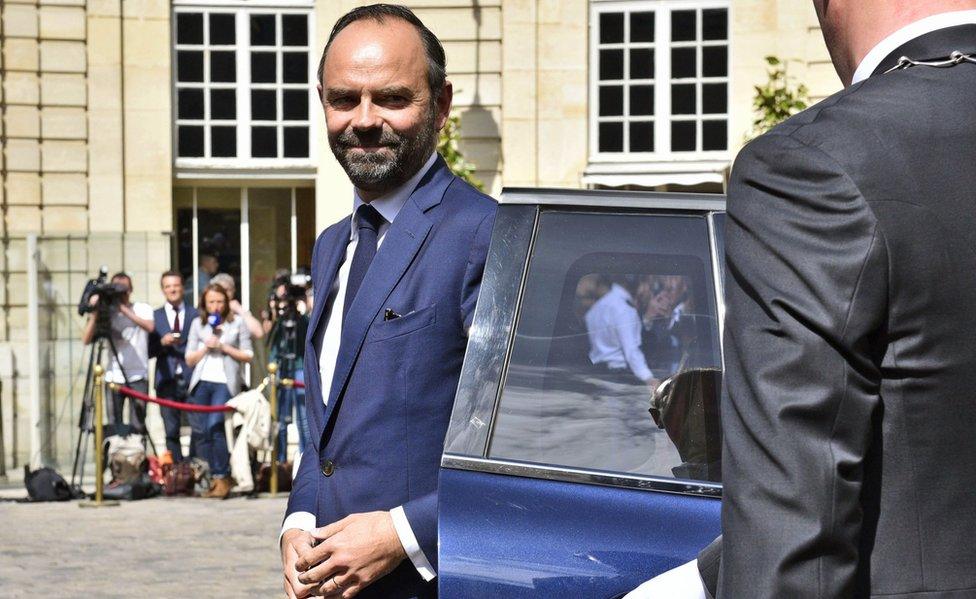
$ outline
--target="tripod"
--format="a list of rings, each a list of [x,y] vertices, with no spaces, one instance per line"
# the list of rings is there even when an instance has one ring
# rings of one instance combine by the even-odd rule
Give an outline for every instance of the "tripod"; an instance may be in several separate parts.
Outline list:
[[[279,380],[294,379],[298,344],[298,319],[297,315],[290,313],[279,318],[275,324],[275,330],[272,334],[271,340],[278,348],[277,356]],[[275,433],[273,442],[278,445],[283,430],[287,430],[287,425],[291,420],[292,412],[298,409],[295,405],[294,387],[291,387],[289,397],[289,410],[284,419],[278,419],[278,428]],[[279,459],[283,459],[287,449],[287,442],[284,451],[280,451]],[[299,425],[299,435],[303,434]]]

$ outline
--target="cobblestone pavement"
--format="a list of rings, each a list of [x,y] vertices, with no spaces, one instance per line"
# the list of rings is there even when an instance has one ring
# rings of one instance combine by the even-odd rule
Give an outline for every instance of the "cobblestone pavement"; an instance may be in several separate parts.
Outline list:
[[[246,597],[282,597],[278,554],[275,541],[285,506],[285,498],[234,498],[222,501],[193,498],[156,498],[97,509],[80,509],[76,502],[32,504],[4,502],[0,504],[0,597],[78,597],[93,598],[140,597],[163,598]]]

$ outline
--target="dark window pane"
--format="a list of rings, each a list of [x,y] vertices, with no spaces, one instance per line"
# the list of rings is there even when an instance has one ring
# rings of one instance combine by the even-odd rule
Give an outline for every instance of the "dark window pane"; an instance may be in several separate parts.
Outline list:
[[[630,111],[630,115],[639,116],[654,115],[654,85],[632,85],[629,91]]]
[[[178,126],[178,156],[183,157],[203,157],[204,144],[203,137],[204,130],[202,126]]]
[[[621,13],[601,13],[599,18],[600,36],[600,43],[622,43],[624,40],[624,15]]]
[[[654,152],[654,122],[633,122],[629,124],[630,130],[630,152]]]
[[[178,118],[183,119],[204,119],[204,103],[203,90],[199,89],[180,89],[178,92]]]
[[[623,115],[623,86],[617,85],[611,86],[601,86],[599,89],[599,116],[618,116]]]
[[[236,81],[236,64],[235,53],[230,51],[210,51],[210,80],[216,82],[232,82]]]
[[[671,123],[671,147],[672,151],[695,151],[696,147],[696,121],[676,121]]]
[[[728,54],[727,47],[723,46],[715,47],[702,47],[702,69],[704,77],[725,77],[728,73]]]
[[[257,83],[272,83],[276,82],[276,55],[273,53],[262,52],[260,53],[255,52],[251,54],[251,81]]]
[[[211,157],[235,157],[237,153],[236,150],[236,128],[232,126],[215,126],[211,128]]]
[[[721,121],[703,121],[703,150],[708,151],[719,151],[727,149],[727,122],[723,120]]]
[[[283,45],[288,46],[306,46],[308,43],[308,28],[306,15],[282,15],[283,41]]]
[[[599,123],[598,146],[600,152],[619,152],[623,151],[623,123]]]
[[[179,51],[177,54],[177,81],[184,82],[203,82],[203,51]]]
[[[624,50],[600,50],[599,80],[615,80],[623,78],[623,72]]]
[[[702,111],[706,114],[722,114],[727,112],[727,84],[723,83],[714,83],[712,84],[703,84],[702,89]]]
[[[203,15],[200,13],[177,13],[177,44],[203,44]]]
[[[306,158],[309,154],[309,131],[308,127],[285,127],[283,132],[284,156],[291,158]]]
[[[304,90],[285,90],[283,93],[283,118],[286,120],[307,120],[309,113],[309,102],[308,93]]]
[[[655,20],[653,12],[639,12],[637,13],[631,13],[630,17],[631,21],[630,40],[633,42],[654,42]]]
[[[696,48],[672,48],[671,53],[672,79],[687,78],[694,78],[697,74],[697,65]]]
[[[212,45],[233,45],[235,42],[235,16],[232,14],[211,13],[209,16],[209,43]]]
[[[283,81],[286,83],[308,83],[308,52],[285,52],[283,55]]]
[[[277,120],[276,101],[276,92],[273,90],[251,90],[251,106],[252,120]]]
[[[697,110],[696,101],[696,89],[695,84],[682,84],[680,85],[672,85],[671,95],[672,103],[671,110],[672,114],[696,114]]]
[[[654,49],[635,49],[630,51],[630,79],[653,79],[655,66],[654,61]]]
[[[250,16],[250,42],[252,46],[259,46],[275,45],[275,15],[255,14]]]
[[[703,10],[702,17],[702,32],[704,40],[723,40],[727,39],[727,11],[724,9],[710,9],[708,10]]]
[[[232,120],[236,119],[236,92],[232,89],[212,89],[210,92],[210,105],[211,119],[225,119]]]
[[[692,10],[686,11],[674,11],[671,15],[671,22],[672,28],[671,37],[672,41],[694,41],[696,38],[696,12]]]
[[[277,131],[276,127],[251,127],[252,157],[269,157],[274,158],[278,156],[277,145]]]

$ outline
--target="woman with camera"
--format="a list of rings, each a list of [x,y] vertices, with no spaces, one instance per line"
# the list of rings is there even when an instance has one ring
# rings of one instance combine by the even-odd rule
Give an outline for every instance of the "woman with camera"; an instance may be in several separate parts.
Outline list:
[[[191,403],[208,406],[220,406],[239,393],[243,384],[243,364],[251,361],[253,354],[249,331],[242,318],[235,317],[230,308],[230,299],[225,289],[219,285],[209,284],[201,295],[199,307],[200,318],[194,320],[189,332],[185,355],[187,364],[194,368],[189,386]],[[224,428],[224,415],[220,412],[191,414],[191,425],[198,453],[209,463],[213,480],[211,487],[204,497],[225,499],[234,485],[229,476],[229,455]]]

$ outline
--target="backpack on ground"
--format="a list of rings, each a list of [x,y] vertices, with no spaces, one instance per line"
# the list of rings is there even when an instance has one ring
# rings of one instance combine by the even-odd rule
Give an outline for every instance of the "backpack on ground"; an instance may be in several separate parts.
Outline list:
[[[187,461],[183,461],[164,466],[163,485],[163,494],[167,496],[193,496],[195,489],[195,474],[192,465]]]
[[[74,495],[66,480],[52,468],[44,467],[31,472],[28,466],[24,465],[25,474],[24,481],[30,500],[34,502],[66,501],[72,499]]]

